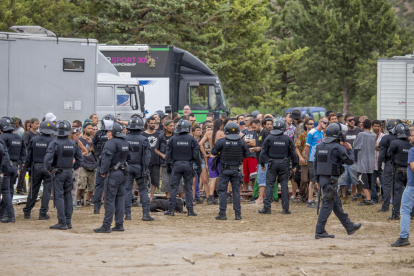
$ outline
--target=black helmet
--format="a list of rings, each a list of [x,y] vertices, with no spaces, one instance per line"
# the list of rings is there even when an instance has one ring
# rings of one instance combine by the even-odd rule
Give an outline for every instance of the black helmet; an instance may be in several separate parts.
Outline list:
[[[122,137],[126,137],[126,136],[123,132],[123,128],[121,124],[117,122],[114,122],[113,125],[112,129],[110,131],[112,132],[112,136],[115,137],[121,138]]]
[[[113,125],[113,121],[114,123],[116,120],[114,116],[110,114],[108,114],[104,116],[101,121],[102,127],[101,125],[101,130],[111,130]]]
[[[410,129],[408,125],[404,124],[398,124],[396,128],[396,132],[397,138],[405,139],[410,137]]]
[[[0,121],[0,123],[1,131],[5,132],[6,131],[14,130],[15,129],[12,123],[12,119],[9,117],[2,117]]]
[[[129,121],[127,128],[127,129],[132,130],[142,130],[144,126],[142,119],[137,116],[132,116]]]
[[[286,126],[287,128],[286,122],[284,120],[278,119],[280,120],[276,120],[273,124],[273,131],[272,129],[271,134],[276,135],[280,135],[284,133],[286,130]]]
[[[386,124],[386,128],[390,133],[395,134],[394,129],[397,125],[398,124],[398,120],[394,119],[390,119]]]
[[[337,140],[341,139],[342,135],[344,134],[344,130],[341,125],[342,124],[336,123],[331,123],[333,124],[329,124],[326,130],[326,136],[323,140],[323,143],[330,143]]]
[[[234,122],[228,122],[224,128],[225,136],[225,137],[230,140],[236,140],[240,139],[240,134],[239,136],[240,130],[240,128],[238,124]]]
[[[68,121],[64,120],[60,120],[56,122],[55,135],[59,137],[69,136],[70,134],[71,129],[71,125]]]
[[[40,124],[39,128],[41,133],[45,134],[50,135],[54,134],[55,130],[55,125],[50,121],[44,121]]]
[[[185,133],[189,133],[190,131],[190,124],[188,120],[182,119],[177,123],[177,126],[176,133],[180,133],[178,134]]]

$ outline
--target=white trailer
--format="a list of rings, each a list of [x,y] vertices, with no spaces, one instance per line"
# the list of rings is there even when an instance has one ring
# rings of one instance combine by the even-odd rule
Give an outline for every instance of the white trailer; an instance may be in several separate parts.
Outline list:
[[[389,118],[400,119],[405,119],[414,120],[414,55],[407,55],[405,56],[396,56],[392,58],[380,59],[378,61],[377,74],[377,118],[381,120],[385,120]]]
[[[0,116],[18,116],[25,120],[34,117],[41,119],[49,112],[53,112],[58,119],[64,119],[69,121],[78,120],[82,121],[95,112],[101,119],[105,114],[111,114],[122,120],[128,120],[132,114],[138,113],[142,115],[144,101],[138,99],[144,99],[144,95],[139,93],[139,87],[136,80],[129,78],[121,77],[116,69],[98,50],[98,41],[93,39],[73,38],[61,38],[38,26],[17,26],[11,28],[22,33],[14,33],[0,32],[0,98]]]

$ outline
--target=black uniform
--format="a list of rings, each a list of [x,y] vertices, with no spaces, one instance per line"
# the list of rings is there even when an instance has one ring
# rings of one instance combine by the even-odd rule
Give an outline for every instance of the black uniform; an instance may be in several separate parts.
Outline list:
[[[126,188],[125,203],[125,212],[126,216],[131,215],[131,206],[132,192],[134,185],[134,180],[138,181],[137,182],[142,206],[143,215],[149,215],[149,206],[148,189],[146,184],[144,180],[144,175],[148,168],[151,156],[150,146],[149,143],[148,138],[143,136],[140,131],[131,130],[126,138],[132,147],[133,151],[131,153],[131,159],[129,162],[129,172],[127,180]]]
[[[409,151],[412,146],[410,142],[405,138],[393,140],[390,144],[388,154],[391,159],[393,164],[394,174],[394,187],[392,192],[393,194],[393,212],[392,217],[399,218],[400,212],[401,199],[407,182],[407,173],[408,155]]]
[[[238,166],[242,164],[244,158],[247,158],[250,153],[245,141],[241,139],[233,140],[226,138],[220,138],[215,144],[211,152],[212,155],[218,155],[220,152],[220,159],[221,167],[218,186],[219,194],[219,216],[226,216],[227,202],[227,189],[229,180],[232,186],[233,200],[233,207],[236,216],[241,216],[240,195],[240,171]]]
[[[115,137],[107,141],[104,146],[101,157],[101,163],[99,169],[99,175],[105,175],[105,216],[103,222],[103,228],[109,229],[112,223],[114,214],[115,212],[115,220],[116,226],[123,226],[123,218],[125,211],[125,195],[127,175],[128,174],[127,161],[130,156],[130,152],[132,148],[125,137]]]
[[[57,137],[57,139],[51,142],[48,146],[44,160],[45,169],[51,172],[54,197],[58,218],[58,223],[64,225],[71,225],[71,220],[73,209],[73,202],[71,192],[73,185],[73,170],[80,168],[83,160],[83,156],[76,142],[67,138],[67,135],[62,137]],[[75,157],[75,163],[72,162]]]
[[[294,168],[298,165],[298,158],[295,150],[295,146],[293,140],[289,136],[281,134],[272,134],[267,137],[266,138],[263,143],[260,158],[260,163],[262,167],[265,167],[266,160],[269,159],[268,167],[266,177],[266,196],[264,200],[264,210],[270,211],[271,207],[274,186],[277,177],[278,177],[278,181],[281,185],[282,207],[286,212],[289,210],[289,194],[288,185],[290,166],[291,161]]]
[[[165,161],[167,165],[172,165],[172,170],[170,178],[170,184],[171,188],[169,202],[169,211],[174,211],[176,203],[176,197],[179,183],[181,178],[184,177],[186,207],[189,213],[193,212],[193,197],[192,193],[193,175],[193,167],[192,163],[197,161],[199,149],[199,144],[195,138],[187,133],[178,133],[171,137],[167,145],[167,148]]]
[[[26,147],[22,138],[18,134],[14,134],[10,131],[0,134],[0,138],[4,141],[6,146],[8,150],[9,157],[11,162],[11,165],[8,170],[4,175],[3,180],[3,185],[9,185],[9,190],[11,201],[13,200],[14,190],[14,185],[16,182],[18,174],[19,166],[24,165],[25,160],[27,155],[26,151]],[[6,214],[6,205],[1,204],[0,207],[0,218]],[[14,217],[14,210],[13,212],[13,219]],[[8,214],[9,217],[12,214]]]
[[[393,169],[392,160],[388,152],[389,147],[392,141],[397,139],[397,136],[393,134],[384,135],[379,144],[380,150],[378,160],[378,169],[382,168],[382,164],[384,161],[384,170],[382,174],[383,186],[382,188],[383,192],[383,198],[384,200],[382,206],[382,210],[387,211],[389,210],[389,207],[391,195],[391,191],[393,179]]]
[[[6,178],[6,182],[4,176],[7,175],[8,171],[12,168],[10,164],[10,158],[9,160],[8,150],[6,145],[2,139],[0,139],[0,172],[4,174],[0,179],[1,191],[2,200],[0,206],[5,209],[4,215],[1,218],[4,216],[9,217],[12,221],[15,218],[14,211],[10,194],[10,187],[9,183]]]
[[[327,221],[332,211],[333,211],[349,234],[353,231],[354,225],[350,220],[347,214],[342,210],[342,201],[337,193],[338,177],[342,174],[343,164],[350,165],[354,164],[354,153],[353,149],[346,150],[343,146],[334,141],[330,143],[323,142],[317,145],[314,164],[317,182],[320,183],[323,194],[322,204],[316,227],[316,235],[322,235],[326,234],[325,227]]]
[[[44,160],[48,147],[52,141],[56,140],[49,135],[43,134],[35,137],[29,142],[27,149],[28,153],[25,166],[31,170],[32,185],[28,196],[26,205],[23,209],[25,216],[31,217],[30,216],[31,211],[35,205],[36,201],[42,181],[43,181],[43,193],[42,200],[39,217],[45,217],[47,213],[50,198],[51,188],[51,178],[44,165]]]
[[[96,172],[96,177],[94,195],[94,208],[95,212],[99,213],[100,207],[101,209],[102,196],[104,189],[104,182],[105,178],[101,176],[100,169],[101,163],[100,159],[102,152],[103,147],[106,141],[108,141],[107,132],[106,130],[99,130],[93,138],[92,141],[93,145],[93,149],[95,153],[95,155],[98,159],[98,164]]]

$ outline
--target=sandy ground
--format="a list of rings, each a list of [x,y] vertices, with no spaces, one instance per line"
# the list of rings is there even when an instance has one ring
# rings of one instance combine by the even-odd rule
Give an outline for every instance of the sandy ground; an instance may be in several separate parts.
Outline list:
[[[414,275],[414,245],[396,249],[389,245],[398,238],[399,228],[399,221],[387,221],[388,214],[377,213],[378,206],[358,206],[354,203],[345,206],[345,211],[349,213],[352,221],[362,223],[362,228],[350,237],[332,213],[327,225],[327,232],[336,235],[334,239],[314,240],[314,231],[317,217],[315,209],[306,208],[303,204],[291,204],[292,215],[281,215],[281,203],[272,203],[272,215],[259,215],[257,212],[262,206],[248,204],[245,200],[242,204],[243,221],[235,221],[233,208],[228,208],[228,221],[217,221],[213,219],[218,212],[218,206],[196,205],[195,210],[199,216],[190,218],[183,214],[178,214],[174,217],[168,217],[160,213],[152,213],[156,220],[152,222],[141,221],[141,208],[133,208],[133,220],[124,223],[126,232],[113,232],[109,234],[94,234],[93,229],[101,225],[104,214],[94,215],[92,206],[82,208],[73,215],[73,229],[65,231],[50,230],[49,226],[57,222],[55,209],[50,211],[51,221],[37,221],[39,202],[37,203],[30,220],[24,220],[22,211],[23,205],[16,206],[16,224],[0,224],[0,269],[3,275],[60,275],[64,272],[68,275],[106,275],[118,273],[125,275],[140,273],[158,275],[332,275],[391,275]],[[265,258],[259,252],[270,254],[277,253],[281,256]],[[183,256],[196,263],[185,262]]]

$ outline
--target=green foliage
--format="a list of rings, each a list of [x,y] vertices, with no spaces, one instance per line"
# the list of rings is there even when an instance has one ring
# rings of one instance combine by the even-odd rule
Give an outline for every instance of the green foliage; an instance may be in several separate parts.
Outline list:
[[[376,70],[378,58],[411,53],[414,48],[412,23],[414,19],[413,0],[218,0],[98,0],[2,0],[0,4],[0,31],[7,31],[11,25],[40,25],[64,37],[85,37],[98,39],[100,43],[113,44],[167,44],[176,46],[191,52],[207,64],[220,78],[229,104],[232,108],[232,114],[246,113],[257,109],[262,113],[280,113],[288,107],[314,105],[337,111],[344,110],[360,115],[364,114],[372,118],[376,117]],[[394,12],[392,4],[399,8]]]

